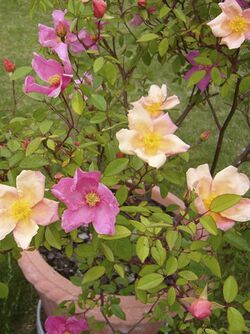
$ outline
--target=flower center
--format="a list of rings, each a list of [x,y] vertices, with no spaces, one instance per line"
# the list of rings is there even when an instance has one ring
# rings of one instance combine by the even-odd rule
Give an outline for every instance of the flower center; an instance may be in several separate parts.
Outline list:
[[[89,193],[85,195],[85,199],[87,204],[91,207],[93,207],[97,205],[100,201],[100,197],[94,192],[89,192]]]
[[[160,102],[156,102],[145,106],[145,109],[153,116],[157,116],[162,112],[160,108],[161,108],[162,103]]]
[[[71,332],[67,331],[66,331],[62,334],[73,334]]]
[[[216,194],[211,193],[207,198],[203,199],[203,202],[206,209],[209,210],[210,206],[212,202],[217,196]]]
[[[59,85],[61,80],[61,76],[57,74],[56,74],[54,75],[53,75],[48,78],[48,83],[49,81],[50,86],[55,86]]]
[[[153,155],[154,154],[158,151],[159,145],[160,147],[161,136],[155,133],[149,133],[143,137],[143,142],[144,148],[147,154]]]
[[[59,38],[64,38],[66,36],[67,32],[65,27],[62,22],[59,22],[59,23],[56,29],[57,36],[61,37]]]
[[[235,18],[230,21],[229,25],[232,31],[236,33],[244,33],[246,31],[247,27],[247,22],[245,18],[241,16],[236,16]]]
[[[21,199],[16,201],[15,201],[13,205],[11,207],[11,216],[17,221],[24,221],[29,219],[32,211],[27,201]]]

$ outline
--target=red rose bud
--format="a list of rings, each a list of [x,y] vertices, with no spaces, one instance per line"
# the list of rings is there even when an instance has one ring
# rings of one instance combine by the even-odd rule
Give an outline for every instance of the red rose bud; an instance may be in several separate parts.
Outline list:
[[[116,153],[116,157],[118,158],[122,158],[126,155],[122,152],[120,151]]]
[[[212,304],[211,302],[205,299],[201,298],[197,299],[195,299],[191,305],[188,309],[188,310],[193,316],[194,317],[200,320],[202,320],[208,317],[210,317]]]
[[[25,151],[26,150],[30,142],[31,141],[27,138],[25,138],[22,142],[22,147]]]
[[[15,70],[15,64],[11,62],[8,58],[4,58],[3,60],[3,64],[6,72],[11,73],[13,73]]]
[[[200,138],[201,141],[207,141],[209,138],[211,134],[211,131],[207,130],[208,131],[203,131],[205,132],[201,133]]]
[[[81,142],[79,141],[75,141],[74,144],[77,148],[78,147],[81,145]]]
[[[147,5],[147,0],[138,0],[137,2],[138,6],[145,8]]]
[[[106,11],[107,7],[107,3],[103,0],[93,0],[93,4],[94,16],[97,18],[102,18],[104,15]]]
[[[67,32],[65,27],[62,22],[59,22],[58,26],[57,24],[56,32],[58,36],[62,38],[66,36]]]
[[[155,6],[151,6],[153,7],[148,8],[148,12],[151,14],[155,12],[156,12],[157,8]]]

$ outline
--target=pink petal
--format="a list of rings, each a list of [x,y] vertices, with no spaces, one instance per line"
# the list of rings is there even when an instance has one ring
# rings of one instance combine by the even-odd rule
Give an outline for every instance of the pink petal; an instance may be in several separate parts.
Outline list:
[[[52,86],[51,88],[51,92],[48,95],[48,97],[53,97],[55,98],[59,96],[62,90],[62,79],[61,77],[60,84],[56,86]]]
[[[50,77],[56,75],[60,75],[60,77],[63,73],[63,69],[60,63],[53,59],[48,60],[41,56],[35,53],[34,52],[34,57],[32,62],[32,66],[34,70],[38,75],[41,79],[47,82]]]
[[[233,17],[238,16],[242,14],[242,9],[239,4],[238,4],[236,0],[225,0],[223,3],[219,3],[219,5],[223,12],[224,13],[230,18],[235,18]]]
[[[72,210],[76,210],[83,202],[83,200],[82,195],[74,190],[74,182],[73,178],[62,178],[57,184],[52,187],[51,191],[54,196],[64,203],[65,203],[68,208]]]
[[[59,220],[58,209],[58,202],[44,198],[43,200],[42,200],[32,208],[32,214],[31,219],[39,225],[45,226]]]
[[[190,147],[190,146],[183,142],[180,138],[175,135],[171,134],[167,134],[169,135],[164,136],[164,138],[161,142],[160,149],[162,151],[168,156],[174,155],[180,153],[186,152]]]
[[[144,149],[135,149],[135,152],[138,157],[142,160],[148,163],[149,165],[150,166],[158,169],[159,168],[166,162],[166,154],[159,152],[153,155],[149,155],[145,153]]]
[[[239,203],[225,211],[221,212],[221,215],[234,221],[243,222],[250,220],[250,199],[246,198],[242,198]]]
[[[45,326],[46,334],[57,334],[64,333],[66,330],[66,326],[65,328],[66,322],[66,318],[62,316],[49,316],[46,321],[45,324]]]
[[[79,168],[78,168],[75,173],[74,178],[74,189],[82,194],[85,194],[89,192],[93,192],[97,191],[97,190],[101,175],[101,173],[97,171],[95,172],[84,172]]]
[[[71,81],[73,76],[69,74],[63,74],[62,78],[62,82],[61,91],[62,91],[69,85]]]
[[[199,82],[197,85],[197,87],[201,90],[199,91],[204,92],[208,86],[211,79],[211,77],[210,73],[207,73]]]
[[[17,191],[19,195],[19,197],[25,200],[29,203],[30,207],[34,206],[43,199],[44,195],[45,181],[45,177],[41,172],[37,171],[24,170],[18,175],[16,179],[16,183]]]
[[[201,198],[199,197],[197,197],[194,201],[194,205],[198,213],[201,214],[205,213],[207,210]]]
[[[57,27],[59,23],[62,23],[69,32],[70,27],[70,23],[65,19],[65,12],[61,10],[54,10],[52,14],[54,25],[55,29]]]
[[[134,154],[134,149],[135,149],[133,145],[133,139],[136,137],[137,133],[135,130],[122,129],[116,133],[116,137],[119,143],[119,150],[124,153],[132,155]]]
[[[243,195],[249,190],[250,186],[250,182],[248,176],[242,173],[239,173],[237,168],[233,167],[234,166],[230,166],[217,173],[217,174],[214,178],[212,185],[212,192],[218,195],[227,194],[232,194]]]
[[[189,62],[189,63],[193,65],[197,65],[196,61],[195,63],[195,58],[199,56],[200,54],[200,52],[195,50],[194,51],[190,51],[187,55],[186,58]]]
[[[53,49],[57,54],[58,56],[62,61],[64,65],[65,73],[70,74],[71,74],[71,77],[69,78],[72,78],[72,66],[69,57],[68,53],[68,49],[67,44],[61,42],[61,43],[56,44],[56,45]]]
[[[246,20],[250,22],[250,8],[245,10],[244,10],[242,14],[242,15]],[[250,7],[250,4],[249,5]]]
[[[51,93],[54,89],[53,87],[44,86],[38,85],[40,84],[35,83],[35,79],[31,76],[27,76],[25,80],[24,87],[24,92],[27,94],[35,92],[35,93],[39,93],[45,95],[50,95]]]
[[[119,205],[116,198],[111,190],[103,184],[100,183],[97,192],[101,199],[101,202],[106,204],[109,208],[112,211],[113,215],[117,215],[119,212]]]
[[[130,25],[135,26],[139,26],[143,23],[143,19],[140,14],[135,14],[131,20],[129,22]]]
[[[34,235],[35,236],[37,233],[38,229],[38,225],[34,222],[31,220],[29,221],[23,221],[18,222],[13,232],[13,235],[17,245],[23,249],[27,249],[29,246]]]
[[[39,43],[44,47],[54,48],[58,43],[59,39],[59,38],[56,34],[55,30],[54,29],[41,24],[38,25],[39,33]]]
[[[170,117],[168,113],[167,113],[160,116],[153,120],[154,127],[154,131],[162,135],[173,134],[178,128],[173,122]]]
[[[90,208],[89,206],[85,205],[78,209],[74,211],[73,211],[69,209],[65,210],[62,216],[62,227],[66,233],[70,232],[75,229],[83,225],[87,225],[91,223],[92,222],[94,218],[95,212],[94,208]]]
[[[162,110],[172,109],[173,108],[180,103],[180,102],[179,98],[175,95],[172,96],[167,98],[161,107]]]
[[[189,168],[186,174],[187,178],[187,185],[189,190],[196,190],[197,186],[199,185],[200,181],[204,179],[207,180],[209,191],[208,193],[210,193],[210,189],[212,184],[212,176],[211,176],[208,164],[205,164],[201,165],[196,168]]]
[[[0,185],[0,210],[8,210],[17,199],[18,201],[18,194],[16,188],[1,184]]]
[[[213,20],[206,24],[212,29],[213,34],[217,37],[224,37],[231,33],[232,32],[228,25],[228,17],[223,13],[222,13]]]
[[[102,204],[96,208],[95,215],[93,222],[93,225],[97,233],[101,234],[112,235],[115,233],[115,229],[116,215],[113,211],[108,205]]]
[[[0,213],[0,240],[4,239],[5,237],[15,229],[16,225],[17,222],[15,220],[10,214],[7,210],[1,210]]]
[[[215,221],[218,228],[223,231],[226,231],[232,228],[235,224],[235,222],[230,219],[226,218],[225,218],[219,214],[213,213],[213,212],[209,214],[213,217],[213,218]]]
[[[245,40],[245,34],[243,33],[241,34],[237,33],[233,33],[223,38],[222,37],[221,44],[225,44],[227,45],[229,49],[235,49],[240,47],[241,45]]]
[[[77,318],[73,316],[73,317],[68,318],[66,322],[66,330],[73,334],[80,334],[84,331],[88,330],[88,325],[86,321],[86,320],[81,319],[77,319]]]

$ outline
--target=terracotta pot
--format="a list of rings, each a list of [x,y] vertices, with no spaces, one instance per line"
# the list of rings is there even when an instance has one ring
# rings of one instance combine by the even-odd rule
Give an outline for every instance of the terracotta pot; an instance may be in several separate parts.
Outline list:
[[[54,311],[61,302],[67,300],[72,301],[76,301],[81,292],[81,288],[77,287],[68,280],[54,270],[43,258],[38,251],[24,251],[19,261],[19,265],[25,277],[35,288],[40,296],[46,315],[52,315]],[[121,301],[120,304],[126,315],[126,321],[121,320],[116,317],[111,317],[110,320],[114,328],[122,333],[127,333],[129,329],[133,327],[149,310],[151,305],[146,305],[137,300],[134,296],[119,296]],[[152,194],[152,199],[163,205],[177,204],[182,208],[184,208],[184,203],[178,198],[172,194],[170,194],[164,199],[160,196],[159,187],[154,187]],[[148,323],[147,319],[144,319],[132,332],[131,334],[152,334],[157,333],[162,323]],[[97,321],[105,321],[98,307],[88,313],[88,316],[94,316]],[[108,326],[98,334],[113,334]]]

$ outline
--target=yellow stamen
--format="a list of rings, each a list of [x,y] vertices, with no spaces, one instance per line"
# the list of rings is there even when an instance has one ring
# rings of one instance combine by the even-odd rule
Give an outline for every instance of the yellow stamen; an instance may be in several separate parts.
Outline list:
[[[53,75],[48,78],[48,81],[51,86],[55,86],[59,85],[61,78],[61,76],[57,74],[55,75]]]
[[[218,195],[211,193],[207,198],[203,199],[203,203],[204,203],[206,209],[209,210],[210,206],[212,202]]]
[[[231,29],[234,33],[238,33],[240,34],[244,33],[247,29],[247,22],[245,18],[241,16],[236,16],[236,17],[232,19],[229,23],[229,25]]]
[[[148,104],[150,105],[145,105],[146,110],[153,116],[155,117],[159,115],[162,111],[160,108],[161,108],[162,103],[160,102],[155,102],[157,103]]]
[[[144,148],[146,153],[151,155],[155,154],[158,150],[160,145],[161,137],[161,136],[156,133],[151,132],[143,137],[143,142]]]
[[[73,334],[71,332],[67,331],[66,331],[62,334]]]
[[[15,201],[13,205],[11,207],[11,216],[17,221],[23,221],[27,220],[31,217],[31,213],[32,211],[27,201],[22,199]]]
[[[96,206],[100,201],[100,197],[94,192],[89,192],[89,193],[85,195],[85,199],[87,204],[92,207]]]

